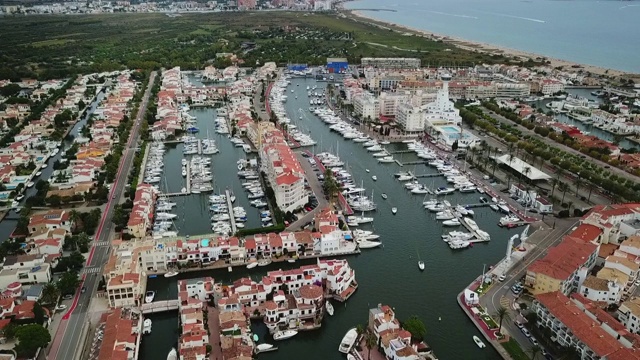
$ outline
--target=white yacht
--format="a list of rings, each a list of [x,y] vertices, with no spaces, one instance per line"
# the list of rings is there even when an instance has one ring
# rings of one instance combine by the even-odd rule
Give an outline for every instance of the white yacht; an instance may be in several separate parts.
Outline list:
[[[144,320],[143,325],[143,334],[150,334],[152,329],[152,323],[151,319],[148,319],[148,318]]]
[[[331,316],[333,316],[334,312],[334,308],[331,303],[327,300],[326,299],[325,306],[326,312]]]
[[[366,249],[378,247],[382,245],[382,243],[378,241],[373,241],[362,239],[357,239],[356,242],[358,243],[358,247],[362,249]]]
[[[356,340],[357,340],[358,334],[356,328],[352,328],[346,333],[341,342],[339,347],[339,351],[342,353],[348,354],[354,345]]]
[[[384,156],[386,157],[378,158],[378,161],[381,163],[391,163],[395,161],[393,157],[394,156]]]
[[[457,226],[461,225],[460,221],[456,218],[452,218],[454,219],[447,220],[442,223],[445,226]]]
[[[176,360],[178,359],[177,354],[177,352],[175,348],[172,348],[170,352],[169,352],[167,356],[167,360]]]
[[[394,213],[394,216],[397,212],[399,210],[395,207],[392,207],[391,211],[393,215]]]
[[[296,330],[285,330],[283,331],[277,331],[277,332],[273,334],[273,339],[276,340],[285,340],[290,338],[294,336],[298,333]]]
[[[423,261],[418,261],[418,266],[421,271],[423,271],[425,269],[425,265]]]
[[[145,303],[149,303],[153,302],[153,301],[155,297],[155,291],[147,291],[145,295]]]

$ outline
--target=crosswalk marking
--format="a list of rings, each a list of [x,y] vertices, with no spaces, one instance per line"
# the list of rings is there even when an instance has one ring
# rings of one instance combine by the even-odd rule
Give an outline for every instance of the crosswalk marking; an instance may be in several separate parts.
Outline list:
[[[88,268],[84,268],[83,270],[83,273],[87,274],[94,273],[98,273],[100,272],[100,268],[98,267],[92,267]]]
[[[511,307],[511,303],[508,297],[503,296],[500,298],[500,302],[501,306],[502,306],[508,309]]]
[[[98,242],[94,245],[99,246],[108,246],[110,242],[108,241],[101,241],[103,242]]]

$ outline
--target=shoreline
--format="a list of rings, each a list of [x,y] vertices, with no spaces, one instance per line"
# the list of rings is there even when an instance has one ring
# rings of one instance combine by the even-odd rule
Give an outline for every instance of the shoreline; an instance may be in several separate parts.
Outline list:
[[[430,40],[443,42],[467,51],[478,52],[490,54],[498,54],[521,59],[525,61],[529,59],[543,59],[548,62],[547,66],[555,68],[563,67],[562,71],[573,72],[577,72],[580,70],[596,75],[619,78],[633,78],[640,79],[640,74],[636,73],[601,67],[562,59],[554,58],[543,55],[516,49],[475,41],[468,40],[462,38],[420,29],[374,18],[374,17],[364,14],[359,10],[353,10],[342,8],[338,10],[343,15],[356,21],[360,21],[369,23],[375,26],[387,27],[397,32],[403,32],[425,37]]]

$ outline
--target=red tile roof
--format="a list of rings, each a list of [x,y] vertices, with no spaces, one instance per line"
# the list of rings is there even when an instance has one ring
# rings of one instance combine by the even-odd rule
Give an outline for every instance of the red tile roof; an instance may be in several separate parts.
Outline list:
[[[528,268],[528,271],[544,274],[555,279],[565,280],[579,268],[585,264],[589,256],[597,250],[598,246],[591,243],[585,243],[581,240],[569,237],[565,237],[565,239],[557,246],[549,249],[547,255],[543,258],[536,261]]]
[[[597,240],[600,235],[604,232],[596,226],[589,224],[581,224],[573,231],[568,235],[574,238],[582,240],[586,242],[592,242]]]

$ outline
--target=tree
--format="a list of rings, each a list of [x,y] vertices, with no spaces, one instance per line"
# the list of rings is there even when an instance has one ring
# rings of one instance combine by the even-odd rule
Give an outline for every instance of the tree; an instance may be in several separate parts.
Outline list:
[[[529,354],[531,355],[531,359],[534,360],[536,359],[537,355],[541,353],[541,348],[537,345],[532,345],[529,350]]]
[[[38,324],[43,324],[45,319],[45,313],[43,309],[42,305],[37,302],[36,302],[33,307],[33,311],[35,323]]]
[[[368,350],[368,360],[370,360],[371,356],[371,350],[376,347],[377,341],[377,339],[375,335],[371,332],[367,332],[364,339],[365,341],[365,345]]]
[[[18,340],[18,344],[14,348],[18,354],[19,357],[32,357],[38,349],[46,346],[51,341],[51,337],[48,330],[39,324],[26,324],[28,325],[23,325],[17,328],[15,336]]]
[[[69,219],[71,222],[72,226],[71,231],[74,232],[77,227],[78,224],[77,223],[80,218],[80,213],[76,210],[71,210],[69,213]]]
[[[561,198],[561,203],[563,203],[565,198],[566,193],[569,189],[569,186],[567,184],[563,183],[562,182],[559,186],[559,191],[560,189],[563,193],[562,200]]]
[[[329,200],[333,200],[335,196],[336,196],[340,189],[339,185],[335,179],[331,170],[332,169],[326,169],[324,175],[324,180],[323,187],[326,195],[329,196]]]
[[[416,342],[422,341],[427,331],[425,326],[423,322],[415,315],[413,315],[407,320],[403,324],[403,328],[411,333],[412,340]]]
[[[80,284],[80,280],[77,272],[73,271],[66,271],[58,281],[57,286],[61,294],[67,295],[70,294],[74,294]]]
[[[496,311],[495,318],[496,316],[499,320],[499,326],[498,333],[502,332],[501,331],[502,323],[504,319],[509,317],[510,316],[507,309],[503,306],[499,306]]]
[[[44,285],[43,289],[42,296],[39,301],[43,304],[55,304],[57,301],[60,294],[60,292],[58,288],[52,283],[48,283]]]
[[[78,270],[82,269],[84,265],[85,261],[84,257],[79,251],[75,250],[68,256],[60,258],[59,262],[56,268],[57,271]]]

